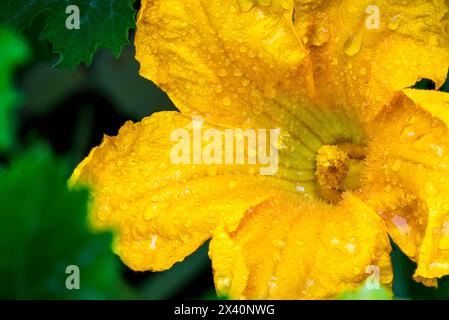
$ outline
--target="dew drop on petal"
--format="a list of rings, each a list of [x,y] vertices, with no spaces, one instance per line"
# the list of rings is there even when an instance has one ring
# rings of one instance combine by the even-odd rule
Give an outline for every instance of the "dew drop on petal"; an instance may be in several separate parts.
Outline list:
[[[218,75],[221,77],[225,77],[227,76],[227,72],[226,69],[221,69],[220,71],[219,69]]]
[[[353,272],[354,275],[359,275],[361,273],[361,269],[358,267],[354,267]]]
[[[345,245],[345,250],[346,248],[347,253],[352,254],[354,253],[356,248],[355,244],[351,243],[349,243]]]
[[[192,225],[192,220],[191,219],[187,219],[184,224],[184,225],[186,228],[190,228]]]
[[[277,239],[273,241],[273,245],[276,247],[280,249],[284,248],[286,244],[284,240],[281,239]]]
[[[230,106],[231,106],[232,102],[232,100],[228,97],[224,97],[222,101],[223,105],[227,107]]]
[[[330,240],[332,241],[330,241],[332,245],[337,246],[341,243],[340,242],[338,239],[334,238],[332,239]]]
[[[421,152],[425,152],[429,151],[430,147],[430,145],[429,141],[431,141],[430,137],[428,134],[424,134],[420,136],[414,141],[413,140],[412,146],[411,146],[414,151]]]
[[[215,92],[218,93],[224,92],[223,91],[223,87],[221,85],[217,85],[215,88]]]
[[[402,16],[399,14],[398,14],[394,16],[389,20],[388,27],[390,30],[395,31],[398,29],[402,21]]]
[[[405,143],[413,141],[416,137],[417,134],[415,130],[413,125],[406,125],[402,130],[400,136],[400,141],[403,143]]]
[[[249,11],[249,10],[255,5],[254,0],[238,0],[240,11],[245,12]]]
[[[99,220],[103,222],[105,222],[109,220],[110,214],[111,211],[109,206],[107,205],[105,205],[97,211],[96,215]]]
[[[364,33],[363,28],[351,36],[347,39],[344,45],[344,49],[345,53],[349,56],[353,56],[359,53],[360,52],[363,41]]]
[[[402,160],[400,159],[396,159],[393,164],[392,166],[392,170],[395,171],[399,171],[401,167],[402,164]]]

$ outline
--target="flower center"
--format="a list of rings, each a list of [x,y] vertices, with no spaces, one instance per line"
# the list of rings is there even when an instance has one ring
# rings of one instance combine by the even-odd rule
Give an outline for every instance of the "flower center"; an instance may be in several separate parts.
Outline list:
[[[354,190],[360,187],[360,173],[364,165],[363,160],[365,156],[365,150],[359,145],[348,143],[334,145],[323,145],[318,151],[316,157],[316,173],[319,193],[322,198],[330,202],[337,202],[341,197],[342,192],[349,190]]]

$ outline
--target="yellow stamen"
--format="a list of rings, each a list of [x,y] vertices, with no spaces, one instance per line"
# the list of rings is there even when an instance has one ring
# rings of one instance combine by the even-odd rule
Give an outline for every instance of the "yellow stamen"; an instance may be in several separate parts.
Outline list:
[[[316,174],[321,196],[327,200],[334,201],[338,199],[342,191],[347,190],[353,190],[358,188],[360,183],[360,174],[359,174],[363,167],[363,162],[364,152],[362,147],[346,143],[339,145],[323,145],[318,151],[316,158]]]
[[[320,186],[324,189],[328,189],[341,190],[343,180],[346,176],[349,168],[349,157],[345,151],[343,151],[336,146],[324,145],[319,150],[316,157],[316,164],[317,166],[316,173]]]

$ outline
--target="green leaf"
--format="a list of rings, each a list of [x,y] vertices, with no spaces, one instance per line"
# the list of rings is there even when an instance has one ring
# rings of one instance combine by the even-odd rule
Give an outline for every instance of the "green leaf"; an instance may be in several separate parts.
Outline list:
[[[18,65],[25,62],[29,56],[28,48],[24,42],[12,32],[8,30],[0,28],[0,151],[4,151],[12,145],[13,141],[15,127],[13,113],[13,108],[17,106],[19,97],[18,93],[14,90],[12,82],[12,75],[15,68]]]
[[[37,0],[33,1],[25,0],[1,0],[0,5],[0,20],[21,30],[27,27],[36,15],[42,14],[47,16],[47,24],[41,34],[41,39],[46,39],[52,43],[54,52],[60,53],[59,66],[72,69],[82,61],[88,66],[91,62],[94,54],[99,47],[110,48],[116,56],[120,54],[122,47],[129,42],[128,37],[128,30],[135,27],[135,11],[132,6],[133,0]],[[77,5],[80,12],[80,29],[67,29],[66,22],[72,12],[66,13],[66,8],[70,5]]]
[[[392,295],[390,290],[380,285],[376,288],[372,288],[365,283],[356,290],[352,291],[345,292],[338,295],[336,299],[341,300],[392,300]]]
[[[88,194],[87,190],[69,191],[66,186],[68,168],[60,161],[54,158],[47,148],[40,146],[30,150],[14,161],[9,168],[0,170],[0,221],[0,298],[17,299],[88,299],[125,298],[128,290],[121,277],[119,260],[111,251],[111,233],[94,234],[88,230],[86,217]],[[80,290],[67,290],[66,281],[71,274],[66,274],[66,268],[71,265],[78,266],[80,273]]]

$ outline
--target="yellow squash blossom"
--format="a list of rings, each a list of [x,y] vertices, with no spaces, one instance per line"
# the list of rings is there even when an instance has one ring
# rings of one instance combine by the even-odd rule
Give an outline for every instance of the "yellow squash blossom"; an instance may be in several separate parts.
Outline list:
[[[232,298],[285,299],[332,298],[342,291],[354,289],[366,280],[370,265],[379,268],[381,284],[389,286],[392,281],[389,235],[418,266],[413,278],[427,285],[437,285],[437,279],[449,273],[449,93],[410,89],[418,79],[431,78],[438,88],[444,83],[449,65],[449,9],[447,0],[380,0],[376,1],[352,0],[144,0],[139,13],[135,42],[142,75],[158,84],[170,97],[181,112],[159,112],[137,123],[127,122],[116,137],[106,137],[76,169],[71,179],[71,185],[90,185],[92,191],[91,220],[96,229],[115,228],[114,251],[134,270],[164,271],[185,258],[208,240],[217,291]],[[170,161],[170,133],[179,128],[192,131],[192,117],[203,118],[205,128],[280,128],[279,169],[274,176],[260,176],[255,165],[235,165],[175,164]]]

